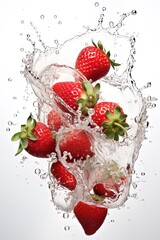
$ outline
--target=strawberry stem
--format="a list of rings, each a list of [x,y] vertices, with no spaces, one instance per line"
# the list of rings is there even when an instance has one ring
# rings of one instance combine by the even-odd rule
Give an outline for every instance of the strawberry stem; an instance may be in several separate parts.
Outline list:
[[[101,41],[99,40],[97,44],[95,44],[95,43],[92,39],[92,44],[97,48],[99,48],[102,52],[103,50],[104,55],[105,53],[108,58],[113,69],[115,69],[115,67],[117,67],[121,65],[122,64],[116,63],[114,59],[110,59],[111,54],[110,51],[106,52],[106,50],[103,45]]]

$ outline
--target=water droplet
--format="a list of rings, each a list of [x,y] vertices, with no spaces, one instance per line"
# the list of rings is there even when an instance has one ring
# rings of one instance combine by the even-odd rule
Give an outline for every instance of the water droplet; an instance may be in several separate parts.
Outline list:
[[[137,188],[137,184],[134,182],[133,181],[132,185],[135,190]]]
[[[20,48],[20,52],[21,50],[23,53],[24,49],[25,48]]]
[[[65,231],[69,231],[70,230],[70,226],[65,226],[64,229]]]
[[[35,168],[35,173],[36,175],[40,175],[41,171],[38,167],[36,170]]]
[[[137,197],[137,193],[133,193],[133,194],[129,196],[135,198]]]
[[[58,24],[62,24],[62,21],[58,21]]]
[[[151,87],[152,83],[150,82],[148,82],[146,86],[147,87]]]
[[[116,220],[112,219],[111,222],[114,223],[115,221]]]
[[[99,5],[98,1],[97,3],[96,1],[95,6],[98,7]]]
[[[110,27],[113,27],[114,25],[113,21],[110,21],[109,24]]]
[[[17,98],[18,97],[14,96],[13,99],[16,100]]]
[[[58,40],[56,39],[55,38],[54,43],[58,44]]]
[[[103,6],[102,11],[106,11],[106,7],[104,7]]]
[[[132,15],[136,15],[137,13],[137,11],[136,10],[132,10],[131,13]]]
[[[40,175],[41,180],[42,179],[46,179],[48,177],[48,173],[44,173]]]
[[[145,176],[145,172],[141,172],[141,175],[144,176]]]
[[[9,132],[10,130],[10,128],[7,128],[6,131]]]
[[[8,82],[11,82],[12,80],[12,78],[8,78]]]
[[[46,17],[43,15],[41,15],[40,18],[43,19]]]
[[[68,219],[69,218],[69,214],[67,213],[63,213],[63,217],[64,219]]]
[[[24,24],[24,20],[21,20],[21,24]]]
[[[55,20],[57,17],[57,15],[54,15]]]
[[[156,107],[156,104],[153,104],[151,105],[153,109],[154,108]]]
[[[13,125],[13,122],[12,121],[8,121],[8,125],[11,126]]]
[[[58,56],[59,52],[57,49],[55,52]]]

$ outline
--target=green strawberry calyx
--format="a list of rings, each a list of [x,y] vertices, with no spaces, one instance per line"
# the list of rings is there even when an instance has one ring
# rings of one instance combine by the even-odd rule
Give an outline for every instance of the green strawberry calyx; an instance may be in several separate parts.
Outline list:
[[[114,59],[111,60],[110,58],[111,54],[110,51],[107,52],[103,45],[101,41],[99,40],[97,44],[95,44],[95,43],[92,39],[92,44],[97,48],[99,48],[102,52],[103,50],[104,55],[105,53],[108,58],[113,69],[115,69],[115,67],[117,67],[121,65],[122,64],[116,63]]]
[[[93,87],[91,83],[86,79],[82,82],[82,86],[85,92],[85,96],[84,98],[80,98],[77,100],[77,104],[81,105],[81,112],[85,115],[89,114],[88,113],[88,109],[90,108],[94,108],[95,104],[96,105],[99,98],[100,84],[98,83]]]
[[[108,120],[107,120],[102,123],[102,127],[105,129],[103,130],[107,137],[107,138],[116,140],[117,141],[119,140],[119,136],[123,136],[126,135],[127,137],[127,131],[129,127],[128,123],[125,122],[127,115],[125,114],[121,114],[121,110],[119,106],[117,106],[114,110],[114,112],[112,113],[108,110],[106,111],[106,115]]]
[[[28,147],[28,139],[32,140],[33,141],[39,140],[38,139],[38,137],[32,132],[35,128],[36,124],[36,120],[31,116],[33,115],[30,115],[27,120],[26,124],[25,125],[21,125],[21,131],[16,133],[12,136],[11,141],[19,141],[19,146],[17,151],[15,155],[16,156],[22,152],[22,151]]]
[[[90,194],[91,198],[95,201],[104,201],[105,197],[106,196],[102,196],[95,194]]]

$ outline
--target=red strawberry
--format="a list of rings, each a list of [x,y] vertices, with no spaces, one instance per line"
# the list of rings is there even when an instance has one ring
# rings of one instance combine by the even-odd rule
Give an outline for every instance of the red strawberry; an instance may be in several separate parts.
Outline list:
[[[82,83],[78,82],[59,82],[55,83],[52,87],[53,91],[66,103],[64,104],[63,104],[59,101],[57,101],[57,103],[62,110],[67,111],[67,107],[64,105],[66,104],[72,109],[76,111],[77,110],[79,105],[77,104],[81,104],[82,108],[81,109],[83,113],[87,113],[88,108],[94,107],[96,105],[99,95],[100,84],[97,84],[94,88],[89,81],[85,80]]]
[[[119,193],[120,187],[124,184],[125,180],[125,178],[123,177],[120,178],[120,182],[119,183],[115,182],[115,181],[112,177],[108,177],[103,183],[98,183],[94,185],[93,189],[95,194],[101,196],[108,197],[114,199],[117,195]]]
[[[123,110],[117,103],[111,102],[99,102],[94,108],[94,113],[92,117],[93,121],[99,126],[103,128],[103,130],[107,137],[110,139],[118,140],[119,138],[119,136],[124,136],[124,133],[125,135],[127,129],[129,126],[125,121],[128,115],[124,114]]]
[[[56,146],[55,139],[54,139],[50,130],[44,123],[40,122],[35,122],[37,121],[31,117],[33,116],[29,116],[27,120],[27,124],[25,125],[21,125],[21,132],[19,132],[13,135],[11,140],[14,141],[20,140],[18,141],[20,141],[18,150],[17,151],[16,155],[17,155],[25,149],[28,153],[36,157],[39,157],[44,158],[49,157],[50,154],[55,151],[55,144]]]
[[[48,113],[47,118],[47,123],[51,131],[58,131],[63,124],[63,122],[61,118],[59,113],[54,109],[53,109]]]
[[[115,67],[121,65],[116,63],[112,60],[110,58],[110,54],[109,50],[106,54],[106,51],[101,42],[99,40],[97,46],[92,40],[92,42],[94,46],[88,46],[82,49],[78,56],[76,61],[75,68],[79,70],[86,78],[90,80],[90,78],[93,82],[105,76],[109,71],[111,65],[114,69]]]
[[[63,134],[62,138],[60,139],[59,146],[61,153],[65,152],[65,151],[71,154],[72,158],[72,160],[76,159],[77,160],[79,159],[84,160],[88,157],[92,157],[94,154],[92,147],[93,148],[93,141],[91,136],[87,131],[80,129],[73,129],[75,130],[71,130],[68,132]]]
[[[107,215],[108,209],[107,209],[103,207],[99,207],[94,205],[90,205],[84,202],[80,202],[75,206],[74,211],[74,213],[79,222],[83,228],[86,235],[92,235],[100,228],[104,221]]]
[[[66,169],[60,161],[59,161],[52,163],[51,170],[52,175],[54,176],[61,185],[69,189],[70,190],[74,190],[76,186],[77,182],[75,176]]]

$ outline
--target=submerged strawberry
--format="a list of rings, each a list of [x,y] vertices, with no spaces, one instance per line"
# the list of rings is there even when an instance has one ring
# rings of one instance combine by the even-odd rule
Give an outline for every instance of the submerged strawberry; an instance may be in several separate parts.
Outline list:
[[[60,161],[58,161],[53,163],[52,162],[51,169],[51,173],[57,180],[60,184],[61,185],[69,189],[70,190],[74,190],[77,184],[77,182],[75,176],[66,169]]]
[[[54,109],[53,109],[48,113],[47,117],[47,121],[48,127],[49,127],[51,131],[55,131],[57,132],[63,124],[63,122],[59,113]]]
[[[27,120],[27,121],[26,125],[21,125],[21,131],[13,135],[11,140],[14,141],[20,140],[19,141],[19,147],[16,154],[17,155],[23,151],[24,149],[30,154],[36,157],[47,158],[53,152],[55,152],[55,144],[56,146],[55,139],[54,139],[50,130],[44,123],[40,122],[35,122],[37,121],[31,117],[33,116],[30,115]]]
[[[104,183],[98,183],[94,185],[93,189],[95,194],[99,196],[102,196],[107,197],[113,199],[117,197],[120,191],[121,186],[124,185],[125,181],[125,177],[121,177],[119,180],[119,182],[116,182],[111,176],[109,177],[104,181],[102,182]]]
[[[81,50],[81,51],[78,56],[76,61],[75,68],[79,70],[87,79],[91,79],[93,82],[105,76],[109,72],[111,65],[114,69],[117,66],[121,65],[117,63],[115,63],[115,61],[110,59],[110,54],[109,50],[107,53],[101,42],[99,40],[97,46],[92,40],[93,46],[88,46]]]
[[[107,215],[108,209],[104,208],[105,207],[100,207],[93,205],[88,204],[84,202],[80,201],[75,207],[74,209],[74,213],[79,222],[83,228],[86,235],[92,235],[100,228],[104,221]]]
[[[125,136],[123,135],[127,133],[127,130],[129,126],[126,122],[127,115],[125,114],[124,114],[123,110],[117,103],[111,102],[99,102],[94,108],[94,113],[92,117],[93,121],[99,126],[103,128],[103,132],[106,134],[107,138],[117,140],[119,139],[119,136]]]
[[[99,97],[99,94],[100,84],[97,84],[94,88],[92,85],[89,81],[85,80],[82,83],[78,82],[59,82],[55,83],[52,87],[53,91],[63,100],[65,104],[61,104],[63,103],[59,101],[57,101],[57,103],[62,110],[67,111],[67,105],[72,109],[76,111],[78,108],[80,103],[81,105],[81,109],[82,113],[87,114],[88,110],[88,108],[93,108],[96,104]]]
[[[91,157],[94,155],[93,148],[93,140],[91,134],[84,130],[80,129],[73,129],[63,134],[62,138],[60,139],[59,146],[60,150],[62,154],[65,152],[69,153],[71,155],[71,159],[74,160],[84,160],[88,158],[86,157]]]

